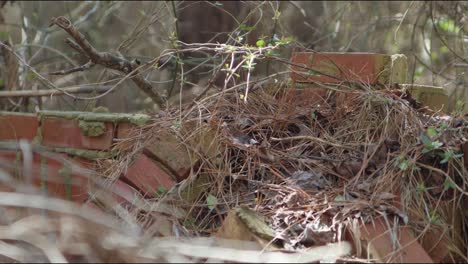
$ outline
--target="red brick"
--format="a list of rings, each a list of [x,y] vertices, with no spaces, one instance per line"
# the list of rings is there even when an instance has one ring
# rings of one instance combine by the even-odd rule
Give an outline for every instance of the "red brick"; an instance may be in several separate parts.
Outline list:
[[[137,190],[120,180],[115,180],[110,187],[110,191],[112,191],[112,195],[117,202],[121,204],[128,204],[128,203],[132,204],[135,197],[141,197]]]
[[[47,194],[54,197],[65,199],[71,198],[72,201],[79,202],[84,202],[88,197],[88,180],[87,176],[82,174],[80,171],[70,167],[69,176],[69,183],[61,171],[66,165],[60,160],[50,158],[46,158],[44,164],[42,164],[40,155],[35,155],[34,160],[34,165],[33,170],[39,172],[35,175],[34,180],[35,183],[40,189],[43,184],[46,184]],[[69,162],[78,163],[67,157],[67,155],[62,154],[57,156],[58,157],[67,158]],[[71,197],[67,197],[67,190],[69,187]],[[44,169],[46,174],[42,174]],[[45,179],[41,178],[45,176]]]
[[[154,196],[160,187],[162,187],[166,190],[172,187],[175,183],[174,179],[162,169],[153,161],[144,154],[140,154],[128,169],[124,177],[136,186],[142,192],[146,194],[144,195]]]
[[[421,244],[428,253],[435,263],[439,263],[443,262],[445,263],[449,262],[449,257],[450,251],[448,246],[449,244],[447,240],[443,235],[442,231],[434,228],[429,230],[423,235]]]
[[[40,189],[46,187],[48,196],[67,199],[67,188],[70,188],[71,194],[71,200],[77,202],[82,202],[86,200],[88,196],[88,177],[74,168],[71,169],[70,176],[71,182],[70,187],[67,187],[66,179],[60,174],[60,170],[64,167],[62,161],[51,158],[44,158],[41,155],[34,153],[31,168],[31,178],[29,183]],[[23,163],[22,159],[18,160],[14,151],[0,152],[0,167],[12,175],[11,176],[26,183],[26,179],[23,170]],[[82,167],[85,163],[79,159],[70,159],[64,154],[57,154],[57,158],[66,158],[75,164],[79,162]],[[6,186],[2,186],[2,189],[13,191],[15,190]],[[41,163],[43,159],[45,163]]]
[[[132,140],[130,140],[134,135],[138,135],[138,131],[139,127],[136,125],[129,123],[119,123],[117,126],[117,136],[116,134],[117,139],[117,143],[116,147],[119,149],[128,149],[130,146],[131,148]]]
[[[433,263],[432,259],[411,233],[409,227],[404,226],[400,226],[397,233],[398,241],[394,250],[394,244],[389,230],[383,218],[374,219],[374,223],[362,225],[359,228],[361,244],[362,248],[365,252],[363,257],[367,257],[366,253],[369,253],[370,258],[374,258],[378,260],[378,262],[405,263]],[[351,241],[353,239],[347,239]]]
[[[105,150],[110,148],[112,144],[113,133],[114,129],[112,123],[105,123],[106,131],[104,134],[96,137],[88,137],[83,134],[79,126],[79,121],[52,117],[45,117],[42,121],[42,130],[43,144],[48,146],[61,147],[82,148],[94,150]]]
[[[379,80],[379,75],[384,69],[386,64],[391,63],[391,59],[388,55],[368,53],[326,53],[304,52],[295,52],[292,56],[292,63],[297,64],[305,65],[310,68],[338,77],[338,80],[319,73],[308,75],[308,70],[297,66],[293,66],[293,71],[303,72],[304,74],[299,74],[296,72],[292,72],[291,77],[294,80],[298,82],[312,82],[335,83],[341,83],[342,81],[349,80],[360,81],[365,83],[376,84]]]
[[[129,139],[133,135],[135,130],[138,129],[138,126],[130,123],[119,123],[117,127],[117,138],[120,139]]]
[[[21,157],[18,161],[17,155],[17,152],[13,151],[0,151],[0,169],[4,170],[5,172],[9,174],[9,176],[14,177],[19,176],[21,169],[22,165],[21,164]]]
[[[27,114],[0,114],[0,140],[16,140],[23,139],[32,140],[36,136],[39,123],[37,118],[35,115]]]

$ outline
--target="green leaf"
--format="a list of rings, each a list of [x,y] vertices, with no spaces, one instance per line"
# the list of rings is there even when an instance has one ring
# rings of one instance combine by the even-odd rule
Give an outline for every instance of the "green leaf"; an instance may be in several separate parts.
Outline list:
[[[439,133],[437,131],[434,127],[428,127],[426,131],[428,135],[431,139],[434,139],[439,137]]]
[[[445,123],[440,124],[439,129],[440,127],[441,132],[442,131],[448,128],[449,127],[448,123],[447,123],[443,122]]]
[[[309,61],[311,65],[313,64],[314,60],[314,55],[313,54],[309,56]]]
[[[454,189],[456,188],[455,184],[451,179],[447,178],[446,179],[444,182],[444,191],[447,191],[449,189]]]
[[[263,39],[259,39],[256,43],[256,46],[260,48],[265,47],[265,43],[266,44],[264,40]]]
[[[239,25],[240,29],[243,30],[247,31],[251,31],[255,29],[255,26],[248,26],[242,23],[242,24]]]
[[[345,197],[342,195],[337,195],[334,199],[334,201],[346,201]]]
[[[161,186],[160,186],[156,192],[156,196],[159,197],[163,195],[166,191],[165,187]]]
[[[438,21],[438,27],[444,31],[451,33],[457,33],[461,30],[460,29],[456,24],[454,20],[447,18],[442,18],[442,19]]]
[[[432,142],[426,135],[422,134],[420,136],[420,140],[425,146],[429,146],[433,143]]]
[[[215,208],[218,203],[218,201],[216,197],[210,194],[211,195],[208,195],[206,199],[207,203],[209,209],[212,210]]]
[[[434,224],[440,224],[441,222],[440,216],[434,211],[432,211],[430,215],[430,222]]]
[[[400,162],[398,168],[399,166],[400,170],[407,170],[409,168],[410,162],[409,160],[404,160]]]
[[[443,144],[443,143],[439,141],[435,141],[431,143],[431,146],[434,148],[432,149],[437,149],[441,147]]]
[[[424,183],[420,183],[416,186],[416,190],[419,192],[424,192],[426,189],[426,185],[425,187]]]

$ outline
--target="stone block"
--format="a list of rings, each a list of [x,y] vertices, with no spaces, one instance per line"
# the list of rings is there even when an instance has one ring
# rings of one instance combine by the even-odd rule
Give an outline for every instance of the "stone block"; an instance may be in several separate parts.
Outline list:
[[[448,96],[446,90],[441,87],[429,86],[425,85],[409,84],[403,84],[399,86],[408,91],[415,100],[421,103],[421,104],[430,108],[433,110],[441,110],[446,113],[448,109]]]
[[[199,154],[207,158],[212,162],[216,162],[217,150],[218,143],[215,136],[216,132],[206,124],[200,125],[197,124],[198,121],[190,121],[181,125],[180,132],[180,138],[169,128],[162,128],[153,139],[146,144],[145,148],[164,166],[180,181],[188,177],[191,169],[199,160]],[[192,147],[188,148],[181,142],[183,137],[184,142]]]

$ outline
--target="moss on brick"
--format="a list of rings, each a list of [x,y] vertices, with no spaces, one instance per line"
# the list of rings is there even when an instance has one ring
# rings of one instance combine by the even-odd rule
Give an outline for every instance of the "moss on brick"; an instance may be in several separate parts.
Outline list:
[[[97,137],[104,134],[106,132],[106,128],[104,123],[102,122],[95,122],[89,121],[79,120],[79,127],[84,135],[90,137]]]
[[[47,148],[50,150],[55,152],[64,153],[75,156],[77,156],[92,160],[98,159],[102,159],[111,158],[117,155],[118,153],[114,151],[107,152],[90,150],[85,149],[65,148]]]
[[[125,122],[129,122],[138,126],[144,125],[150,120],[150,116],[143,114],[135,114],[113,113],[101,113],[85,112],[69,111],[65,112],[61,111],[40,111],[39,114],[41,120],[45,117],[55,117],[73,120],[93,121],[98,122],[109,122],[116,123]]]
[[[71,177],[72,171],[70,166],[65,165],[64,167],[63,167],[58,171],[59,175],[63,177],[64,181],[65,189],[66,199],[71,200],[72,196],[71,181]]]
[[[103,106],[100,106],[95,108],[91,111],[94,113],[109,113],[109,112],[108,108],[107,108]]]

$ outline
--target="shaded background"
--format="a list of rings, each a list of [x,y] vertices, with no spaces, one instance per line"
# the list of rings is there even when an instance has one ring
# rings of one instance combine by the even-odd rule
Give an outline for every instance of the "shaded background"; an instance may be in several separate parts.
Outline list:
[[[116,83],[120,76],[99,66],[87,71],[64,76],[51,76],[46,73],[86,63],[82,57],[64,43],[65,33],[57,27],[48,27],[51,18],[63,15],[71,20],[98,50],[116,53],[128,58],[148,61],[158,56],[166,49],[173,48],[173,38],[186,43],[228,43],[241,35],[243,45],[255,45],[257,40],[263,39],[267,42],[283,37],[291,37],[296,41],[292,46],[308,48],[318,51],[401,53],[408,57],[408,83],[442,86],[447,90],[451,98],[451,110],[458,101],[467,101],[468,92],[464,84],[464,71],[468,63],[465,51],[467,47],[468,11],[466,2],[458,1],[445,2],[373,1],[354,2],[316,1],[276,1],[259,2],[237,1],[179,1],[173,2],[141,1],[85,1],[3,1],[0,11],[0,37],[3,42],[7,41],[24,60],[59,87],[82,85],[106,85]],[[138,112],[156,110],[151,102],[131,81],[125,81],[115,92],[95,100],[74,101],[66,96],[59,96],[24,99],[0,99],[1,110],[32,111],[40,109],[75,110],[90,110],[97,106],[104,106],[113,112]],[[47,88],[31,72],[2,48],[0,90],[26,90]],[[183,102],[190,101],[204,86],[218,61],[209,61],[211,54],[192,53],[182,56],[184,72],[188,71],[204,61],[208,62],[192,71],[186,76],[188,84],[183,87]],[[179,103],[178,99],[181,68],[173,62],[160,70],[155,69],[146,75],[156,89],[168,97],[171,104]],[[259,76],[283,70],[284,65],[272,63],[259,63],[253,75]],[[288,60],[292,47],[280,51],[280,55]]]

